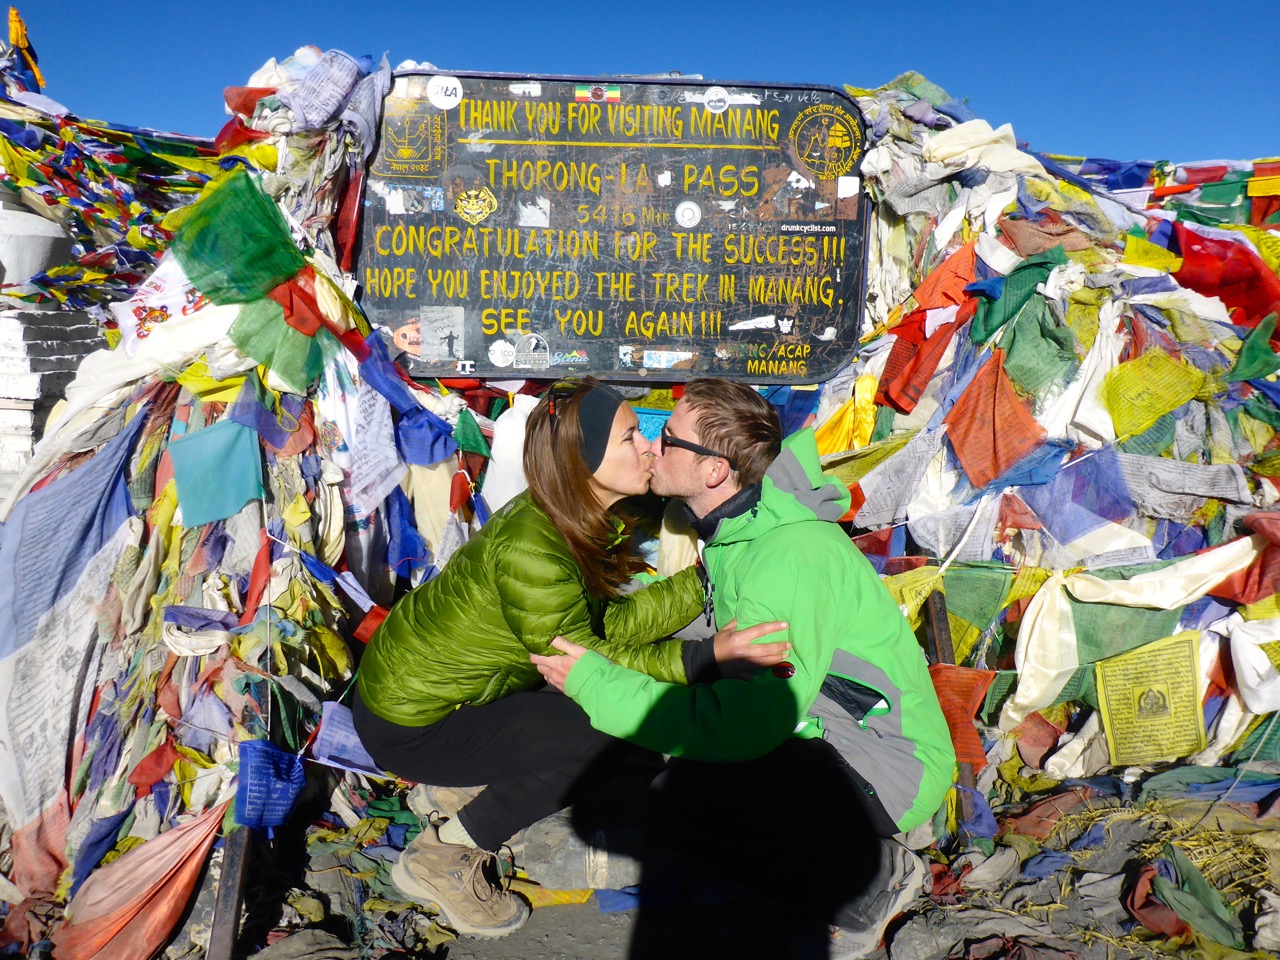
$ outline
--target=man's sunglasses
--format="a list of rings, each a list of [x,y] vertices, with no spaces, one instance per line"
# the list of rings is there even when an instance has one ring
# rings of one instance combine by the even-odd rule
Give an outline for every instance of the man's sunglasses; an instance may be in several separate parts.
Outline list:
[[[664,423],[661,429],[658,442],[660,454],[668,446],[684,449],[699,455],[722,459],[727,462],[731,470],[738,470],[732,459],[707,447],[673,436]]]

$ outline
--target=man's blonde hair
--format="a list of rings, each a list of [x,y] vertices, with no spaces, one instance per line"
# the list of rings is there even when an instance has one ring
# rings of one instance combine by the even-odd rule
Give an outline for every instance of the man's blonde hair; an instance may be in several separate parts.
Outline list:
[[[754,389],[744,384],[717,378],[699,378],[686,384],[682,402],[691,410],[697,427],[700,443],[732,461],[739,475],[739,484],[744,487],[760,482],[769,467],[780,452],[782,436],[780,420],[774,408]]]

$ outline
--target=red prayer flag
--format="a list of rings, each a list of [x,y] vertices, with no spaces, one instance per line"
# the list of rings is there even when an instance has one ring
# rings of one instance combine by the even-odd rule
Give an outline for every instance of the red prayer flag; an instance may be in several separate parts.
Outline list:
[[[947,435],[961,465],[972,484],[979,489],[984,488],[1043,444],[1046,435],[1042,427],[1035,421],[1025,403],[1020,399],[1003,367],[1004,351],[996,349],[991,358],[972,380],[944,420],[948,427]]]
[[[982,743],[972,721],[982,704],[988,689],[996,676],[996,672],[936,662],[929,667],[929,672],[951,735],[958,762],[972,763],[975,774],[988,765]]]
[[[922,281],[913,294],[920,309],[926,310],[962,303],[966,298],[964,288],[975,280],[977,266],[976,241],[970,241],[954,252]]]
[[[1220,298],[1232,315],[1232,322],[1253,328],[1271,312],[1280,312],[1280,278],[1270,270],[1257,254],[1241,243],[1202,236],[1178,223],[1173,223],[1183,264],[1173,275],[1178,283],[1206,296]],[[1271,339],[1273,347],[1280,347],[1280,333]]]

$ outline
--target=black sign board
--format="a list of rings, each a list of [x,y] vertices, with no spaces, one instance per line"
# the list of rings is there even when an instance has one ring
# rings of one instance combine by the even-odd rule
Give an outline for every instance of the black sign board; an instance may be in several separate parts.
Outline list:
[[[706,374],[763,383],[818,382],[836,373],[852,356],[860,326],[868,203],[858,174],[866,132],[857,104],[837,89],[631,78],[596,79],[403,72],[396,76],[366,187],[360,266],[362,305],[373,322],[391,329],[415,376],[554,377],[590,372],[611,379],[681,381]]]

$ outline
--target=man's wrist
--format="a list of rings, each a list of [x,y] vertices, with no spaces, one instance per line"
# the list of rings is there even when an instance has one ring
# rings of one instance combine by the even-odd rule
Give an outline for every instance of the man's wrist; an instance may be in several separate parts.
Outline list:
[[[712,683],[723,677],[715,652],[714,637],[698,640],[683,640],[682,655],[687,683]]]
[[[584,652],[565,677],[564,688],[565,694],[573,698],[587,686],[592,678],[600,671],[610,666],[612,662],[602,654],[597,651],[588,649]]]

